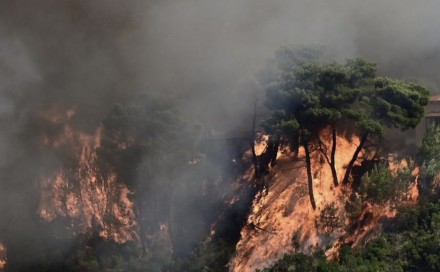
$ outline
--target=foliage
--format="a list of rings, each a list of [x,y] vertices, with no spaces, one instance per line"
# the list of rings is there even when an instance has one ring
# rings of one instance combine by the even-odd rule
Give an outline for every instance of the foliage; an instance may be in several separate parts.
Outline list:
[[[363,176],[360,191],[364,198],[376,203],[383,203],[385,202],[395,195],[394,181],[391,173],[386,164],[381,164],[377,166],[371,171]]]
[[[427,162],[424,162],[420,168],[419,184],[419,188],[421,193],[421,196],[425,198],[429,198],[433,196],[433,193],[435,189],[433,185],[438,174],[440,167],[436,160],[434,159],[433,159]]]
[[[338,213],[338,209],[334,203],[333,203],[325,205],[325,206],[322,210],[319,217],[320,228],[323,232],[327,233],[331,233],[332,232],[340,226],[340,218]]]
[[[315,271],[314,261],[312,257],[301,253],[291,255],[286,255],[271,268],[269,269],[264,269],[259,272],[294,272],[298,271],[310,272]]]
[[[376,65],[361,58],[349,59],[345,63],[329,62],[325,63],[321,61],[318,54],[300,54],[305,51],[287,53],[288,49],[284,48],[281,55],[277,55],[278,67],[279,71],[266,87],[266,107],[272,111],[272,116],[263,123],[266,132],[277,137],[287,139],[294,147],[302,144],[308,153],[308,145],[314,142],[320,142],[319,136],[323,129],[331,126],[333,130],[333,146],[331,159],[323,152],[332,169],[334,184],[338,184],[334,158],[334,154],[336,147],[336,133],[348,130],[356,134],[360,138],[360,143],[347,167],[343,182],[348,183],[352,168],[359,154],[370,136],[382,137],[385,127],[395,127],[403,130],[416,127],[423,115],[424,107],[428,104],[429,91],[418,84],[405,82],[383,77],[376,77]],[[306,57],[292,58],[297,55]],[[285,60],[279,57],[285,55]],[[289,60],[293,62],[288,65]]]
[[[437,188],[433,186],[436,180],[437,175],[440,170],[440,127],[436,126],[431,128],[426,132],[425,136],[422,141],[418,155],[418,161],[421,166],[420,170],[419,185],[422,197],[435,197],[435,194],[433,194]]]
[[[194,252],[190,258],[183,260],[177,265],[173,269],[173,271],[180,272],[180,271],[193,272],[224,272],[228,271],[226,266],[228,263],[235,249],[235,246],[222,240],[212,241],[208,243],[200,245]]]
[[[402,129],[415,128],[419,122],[424,113],[424,107],[429,103],[429,91],[421,86],[414,83],[409,83],[383,77],[375,78],[374,85],[375,91],[373,96],[374,100],[373,104],[374,114],[376,118],[380,118],[385,126],[392,127],[397,127]]]
[[[424,162],[428,162],[428,163],[433,160],[438,161],[440,161],[440,127],[436,126],[435,127],[429,128],[425,136],[422,140],[418,156],[420,165]]]
[[[149,186],[145,183],[146,179],[150,183],[158,179],[167,180],[167,173],[171,169],[176,171],[185,165],[194,155],[194,147],[197,143],[197,130],[182,119],[173,104],[164,99],[154,98],[145,98],[138,101],[136,105],[126,106],[116,105],[103,121],[103,134],[98,155],[104,172],[110,169],[116,172],[124,182],[134,186]],[[142,174],[142,179],[137,178]]]
[[[64,226],[54,227],[55,231],[46,237],[37,237],[24,243],[13,241],[35,256],[23,256],[34,262],[26,260],[10,261],[9,271],[176,271],[227,271],[226,265],[234,251],[234,244],[220,240],[200,245],[193,251],[210,222],[204,220],[204,213],[211,212],[216,192],[216,187],[209,182],[213,172],[210,165],[198,162],[200,155],[197,149],[200,134],[197,127],[186,123],[170,101],[150,97],[137,101],[135,105],[116,105],[103,121],[102,139],[98,154],[99,167],[105,173],[116,173],[118,181],[126,183],[131,190],[139,225],[141,245],[132,243],[120,244],[94,237],[80,239],[61,232],[65,230]],[[322,61],[323,55],[319,48],[305,49],[295,51],[285,47],[276,53],[277,70],[268,78],[266,106],[273,112],[270,118],[264,122],[263,126],[273,139],[282,140],[294,147],[302,145],[306,148],[316,146],[321,131],[331,125],[336,130],[350,129],[359,136],[370,134],[381,135],[385,126],[391,126],[403,129],[414,127],[423,114],[423,107],[427,102],[427,91],[418,85],[375,76],[376,65],[360,58],[348,60],[344,63]],[[401,210],[395,226],[361,250],[353,250],[348,246],[342,247],[340,261],[328,262],[321,251],[310,257],[300,253],[286,256],[272,267],[262,271],[440,271],[440,203],[426,203],[422,206]],[[394,178],[384,166],[379,166],[363,178],[361,193],[364,198],[380,204],[388,200],[407,187],[406,181],[409,173],[403,172]],[[421,171],[421,180],[429,187],[439,169],[437,164],[440,147],[439,128],[425,138],[420,155],[425,163]],[[337,208],[326,205],[320,218],[327,232],[337,227]],[[347,205],[350,220],[357,217],[363,200],[355,195]],[[162,222],[170,228],[158,240],[153,240]],[[20,247],[9,246],[8,251],[9,257],[22,256]],[[13,267],[21,261],[26,264],[20,267]],[[48,227],[42,224],[38,227]]]
[[[81,240],[73,241],[68,250],[62,253],[62,255],[55,258],[54,255],[39,263],[31,266],[18,268],[7,267],[5,271],[35,271],[54,272],[58,271],[75,272],[89,271],[92,272],[111,272],[122,271],[126,272],[133,271],[143,271],[148,265],[145,259],[139,259],[137,252],[137,247],[132,243],[121,244],[97,238],[93,238],[87,241]]]
[[[316,63],[312,60],[296,65],[288,66],[293,70],[284,71],[278,80],[272,82],[267,88],[267,96],[265,105],[274,112],[272,117],[264,122],[264,126],[268,132],[279,133],[286,137],[290,137],[294,131],[301,129],[302,136],[314,136],[324,127],[330,124],[335,123],[346,115],[345,111],[349,108],[357,101],[362,89],[362,84],[370,81],[369,78],[374,73],[373,64],[369,63],[362,59],[348,60],[347,63],[342,65],[337,63],[327,64],[320,64]]]
[[[362,213],[363,209],[363,203],[361,197],[357,195],[359,194],[353,193],[352,193],[349,198],[346,202],[345,206],[345,210],[347,217],[350,221],[352,223],[359,218]]]
[[[104,241],[96,238],[91,242],[87,234],[69,233],[69,221],[53,221],[50,225],[35,218],[38,227],[44,229],[28,228],[37,233],[46,235],[39,237],[28,231],[28,237],[14,237],[12,242],[1,240],[7,248],[9,271],[131,271],[226,271],[226,266],[235,248],[235,237],[239,238],[240,234],[238,229],[245,216],[244,208],[234,206],[233,211],[224,211],[230,205],[224,202],[224,197],[230,189],[228,182],[247,167],[247,162],[229,159],[237,152],[232,143],[216,143],[219,147],[213,152],[222,152],[221,156],[216,157],[201,153],[206,151],[200,142],[200,128],[185,121],[172,103],[166,100],[148,97],[126,105],[116,105],[102,121],[101,140],[97,154],[98,170],[104,175],[111,173],[116,175],[116,181],[127,185],[130,191],[128,195],[133,204],[133,210],[136,214],[139,239],[132,243],[119,245],[110,241]],[[199,245],[208,235],[213,222],[218,219],[221,213],[228,224],[222,222],[224,229],[218,229],[215,242]],[[253,198],[247,195],[235,205],[250,206]],[[109,198],[109,210],[114,206],[113,199]],[[249,205],[242,202],[249,197]],[[229,242],[221,242],[222,237]]]
[[[346,245],[341,248],[339,260],[336,262],[327,261],[323,258],[322,253],[317,253],[311,256],[306,256],[302,254],[288,255],[276,263],[273,267],[262,270],[266,272],[285,271],[380,271],[439,271],[440,267],[440,242],[439,238],[440,228],[440,203],[430,203],[426,210],[421,207],[415,207],[409,208],[412,216],[405,216],[409,211],[403,212],[398,216],[399,224],[387,232],[382,234],[363,248],[353,250],[350,246]],[[302,270],[296,270],[300,265]]]
[[[369,200],[375,203],[382,204],[391,199],[398,197],[400,193],[407,192],[410,183],[413,178],[411,172],[409,168],[400,169],[394,174],[391,173],[391,171],[385,163],[382,163],[374,167],[374,169],[362,176],[361,181],[360,193],[365,200]]]
[[[377,271],[413,271],[428,272],[440,271],[440,200],[435,200],[431,202],[422,202],[414,206],[407,206],[399,208],[397,217],[391,222],[385,223],[385,232],[381,234],[376,238],[365,246],[354,249],[348,245],[342,246],[339,253],[339,259],[336,261],[327,261],[320,251],[308,257],[300,253],[293,255],[287,255],[272,266],[273,267],[262,270],[267,272],[282,271]],[[304,270],[296,270],[300,265],[305,265]]]
[[[398,213],[396,218],[384,223],[384,232],[364,246],[354,249],[349,245],[343,245],[340,250],[338,261],[327,261],[320,251],[308,257],[302,254],[287,255],[272,266],[262,270],[266,272],[283,271],[296,271],[297,266],[306,264],[304,271],[355,271],[395,271],[428,272],[440,271],[440,198],[435,196],[428,198],[423,198],[416,206],[405,206],[398,208]],[[396,175],[392,175],[386,164],[379,164],[376,168],[364,176],[360,192],[365,200],[381,203],[393,197],[400,192],[406,190],[411,179],[411,168],[399,170]],[[357,218],[362,204],[362,199],[354,193],[347,203],[346,208],[350,218]],[[421,168],[421,178],[433,178],[438,172],[435,160],[428,155],[423,155],[432,160]],[[424,140],[425,144],[429,142],[436,142]],[[422,150],[419,154],[426,154]]]
[[[197,127],[185,121],[175,107],[173,103],[166,99],[157,97],[147,97],[127,106],[116,105],[103,121],[103,128],[101,145],[98,151],[98,160],[103,173],[116,173],[118,181],[123,182],[131,189],[137,218],[139,223],[141,240],[145,252],[153,252],[150,263],[156,262],[161,263],[170,258],[171,250],[158,249],[158,244],[154,241],[157,237],[168,236],[168,239],[161,240],[165,247],[173,248],[180,254],[182,247],[186,250],[200,237],[195,237],[195,233],[204,234],[201,229],[204,224],[200,210],[196,206],[196,201],[203,198],[203,188],[202,183],[205,177],[199,174],[205,170],[201,164],[193,165],[188,162],[198,161],[199,155],[197,149],[199,134]],[[172,226],[165,235],[160,229],[161,223]],[[185,218],[179,217],[183,209],[194,211]],[[182,238],[171,240],[170,237],[174,235]],[[192,229],[185,234],[178,231]]]

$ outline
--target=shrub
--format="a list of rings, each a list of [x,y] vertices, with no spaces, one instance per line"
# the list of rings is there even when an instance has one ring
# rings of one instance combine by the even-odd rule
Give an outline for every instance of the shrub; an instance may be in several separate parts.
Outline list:
[[[391,173],[386,164],[380,164],[373,169],[373,170],[366,174],[361,178],[362,182],[360,190],[364,200],[368,199],[376,203],[382,204],[391,198],[395,195],[395,186],[393,178]]]

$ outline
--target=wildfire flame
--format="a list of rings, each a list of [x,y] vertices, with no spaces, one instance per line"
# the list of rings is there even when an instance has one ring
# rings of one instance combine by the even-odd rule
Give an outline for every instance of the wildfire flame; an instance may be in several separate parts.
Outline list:
[[[138,240],[137,224],[133,204],[129,197],[131,193],[124,183],[118,182],[115,173],[100,173],[97,164],[97,150],[100,146],[102,131],[101,126],[91,135],[75,131],[70,124],[70,120],[75,116],[75,110],[69,110],[64,113],[56,111],[49,111],[41,114],[42,118],[51,123],[62,127],[61,133],[52,137],[46,136],[42,139],[44,145],[58,150],[68,145],[74,154],[74,161],[71,165],[63,166],[52,174],[42,178],[41,185],[43,193],[38,211],[40,217],[49,222],[58,217],[65,217],[71,219],[73,232],[82,232],[99,231],[100,236],[122,243],[131,240]]]
[[[5,246],[1,243],[0,244],[0,271],[4,271],[3,270],[7,262],[6,254],[6,250]]]
[[[292,158],[289,153],[279,151],[277,164],[272,172],[273,176],[269,178],[268,192],[255,197],[251,213],[248,218],[247,225],[241,232],[241,239],[236,247],[236,254],[229,264],[230,271],[245,272],[266,268],[286,254],[298,252],[311,253],[316,250],[330,248],[326,253],[329,258],[333,257],[341,244],[351,241],[355,246],[375,236],[380,230],[381,223],[383,218],[390,218],[396,216],[396,211],[389,202],[385,206],[371,205],[365,206],[362,214],[371,214],[370,219],[367,224],[352,234],[347,233],[346,226],[348,222],[344,208],[347,200],[351,192],[350,188],[341,185],[335,188],[333,184],[331,169],[321,156],[323,155],[318,151],[312,152],[313,186],[317,210],[312,210],[308,194],[306,169],[304,159],[304,149],[300,150],[297,158]],[[351,143],[339,136],[337,138],[336,169],[341,181],[348,163],[359,141],[358,139],[353,139]],[[335,227],[330,230],[320,225],[320,217],[328,206],[335,208],[334,221]],[[411,198],[418,197],[413,185],[410,190]],[[326,143],[330,146],[330,140],[323,136]]]

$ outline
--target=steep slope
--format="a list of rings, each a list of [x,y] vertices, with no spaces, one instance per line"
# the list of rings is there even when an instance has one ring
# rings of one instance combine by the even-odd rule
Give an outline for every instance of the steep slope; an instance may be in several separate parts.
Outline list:
[[[348,232],[349,221],[345,209],[345,204],[351,192],[349,188],[344,186],[334,187],[330,168],[322,157],[321,153],[315,149],[312,155],[312,165],[314,181],[314,191],[317,208],[314,212],[311,206],[307,191],[307,178],[304,159],[304,153],[301,149],[296,159],[292,157],[287,150],[278,153],[278,162],[266,179],[267,190],[256,197],[246,225],[241,232],[241,239],[236,247],[236,254],[229,264],[230,271],[242,272],[253,271],[267,267],[287,253],[301,252],[310,253],[318,249],[325,249],[330,257],[342,243],[348,242],[356,244],[367,240],[379,231],[383,219],[395,216],[395,209],[388,204],[382,206],[372,205],[363,205],[360,217],[363,221],[361,226],[353,232]],[[345,169],[357,145],[356,138],[352,143],[348,142],[342,137],[337,138],[336,168],[340,179],[343,176]]]

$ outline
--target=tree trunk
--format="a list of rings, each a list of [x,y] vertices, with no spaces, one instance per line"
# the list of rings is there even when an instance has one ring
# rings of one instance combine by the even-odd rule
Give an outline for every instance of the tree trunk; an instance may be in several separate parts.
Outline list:
[[[330,167],[332,174],[334,186],[337,187],[339,182],[338,183],[338,178],[336,169],[335,164],[335,157],[337,141],[336,139],[337,132],[336,134],[336,129],[333,125],[332,128],[332,146],[330,158],[328,157],[327,153],[327,149],[326,145],[322,142],[320,138],[318,138],[319,142],[319,147],[321,152],[324,156],[326,160]]]
[[[278,138],[277,138],[273,140],[273,144],[272,149],[270,153],[270,166],[273,167],[276,165],[277,159],[278,150],[280,145],[280,142]]]
[[[316,205],[313,192],[313,180],[311,168],[310,152],[307,140],[304,140],[304,146],[306,158],[307,175],[308,181],[308,190],[311,204],[313,209],[316,210]]]
[[[368,136],[368,132],[366,132],[362,137],[358,146],[355,151],[351,160],[348,165],[344,176],[343,183],[344,184],[348,184],[350,175],[354,164],[356,161],[360,152],[365,144],[366,141]]]
[[[338,178],[335,166],[335,157],[337,141],[337,136],[336,129],[333,125],[332,128],[332,141],[333,139],[332,146],[330,164],[331,171],[332,173],[334,186],[337,187],[339,182],[338,183]]]

